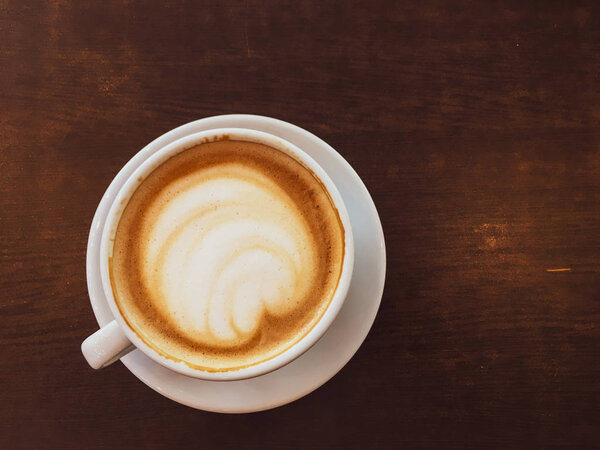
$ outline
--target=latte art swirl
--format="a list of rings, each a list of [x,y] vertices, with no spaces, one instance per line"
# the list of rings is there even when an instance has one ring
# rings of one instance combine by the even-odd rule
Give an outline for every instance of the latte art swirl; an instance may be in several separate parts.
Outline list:
[[[274,316],[282,316],[293,310],[313,281],[310,268],[314,266],[313,239],[309,228],[295,204],[282,189],[259,172],[238,164],[227,164],[207,171],[200,176],[175,182],[161,193],[156,200],[156,213],[151,213],[143,226],[148,244],[143,256],[144,261],[143,278],[150,292],[160,292],[166,310],[183,335],[202,343],[218,346],[239,344],[251,338],[265,312]]]
[[[276,356],[304,337],[320,319],[332,299],[342,270],[344,251],[344,230],[337,212],[326,190],[312,172],[284,153],[265,145],[248,142],[223,140],[199,145],[173,156],[153,170],[139,185],[127,203],[117,226],[109,269],[115,301],[124,319],[141,339],[163,356],[207,371],[225,371],[253,365]]]

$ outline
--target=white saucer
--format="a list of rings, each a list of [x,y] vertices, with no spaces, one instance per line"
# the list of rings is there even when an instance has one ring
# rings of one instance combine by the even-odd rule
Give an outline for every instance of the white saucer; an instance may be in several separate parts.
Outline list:
[[[340,191],[351,218],[355,244],[355,263],[353,279],[344,305],[336,319],[324,336],[308,351],[290,364],[268,374],[247,380],[220,382],[201,380],[180,375],[161,366],[136,349],[121,360],[134,375],[157,392],[179,403],[202,410],[231,413],[242,413],[264,410],[287,404],[312,392],[333,377],[351,358],[365,339],[377,314],[383,291],[386,267],[385,243],[382,227],[374,204],[366,188],[352,167],[331,147],[319,138],[303,129],[279,120],[255,115],[224,115],[197,120],[170,131],[147,145],[128,162],[111,183],[99,204],[92,223],[87,249],[87,270],[88,290],[93,310],[100,327],[109,323],[113,318],[103,293],[99,270],[99,250],[101,233],[108,210],[120,187],[138,165],[162,147],[186,135],[209,129],[230,127],[245,128],[267,132],[285,139],[298,146],[311,156],[325,169]]]

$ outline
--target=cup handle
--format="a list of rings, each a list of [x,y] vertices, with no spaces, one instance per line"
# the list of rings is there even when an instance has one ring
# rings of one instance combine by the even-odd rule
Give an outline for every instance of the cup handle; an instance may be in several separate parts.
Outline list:
[[[126,336],[117,322],[114,320],[97,331],[84,340],[81,346],[81,350],[86,360],[92,368],[97,369],[106,367],[135,349],[135,347]]]

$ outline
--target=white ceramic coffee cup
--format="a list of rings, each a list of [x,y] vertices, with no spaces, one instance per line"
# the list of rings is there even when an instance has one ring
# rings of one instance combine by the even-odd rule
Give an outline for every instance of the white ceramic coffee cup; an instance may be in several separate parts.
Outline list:
[[[273,371],[296,359],[318,341],[332,323],[342,306],[351,283],[354,259],[354,244],[350,220],[341,195],[328,175],[316,161],[296,146],[285,140],[270,134],[253,130],[237,128],[222,128],[196,133],[182,138],[160,149],[138,167],[127,180],[115,198],[108,214],[102,234],[99,263],[104,294],[115,320],[111,322],[87,338],[81,346],[84,357],[93,368],[98,369],[106,366],[119,359],[137,348],[149,357],[167,368],[188,376],[210,380],[235,380],[254,377]],[[262,362],[236,370],[211,372],[193,368],[180,361],[175,361],[164,357],[151,348],[128,326],[115,302],[109,275],[109,259],[112,254],[113,240],[122,212],[142,179],[144,179],[156,168],[174,155],[201,143],[216,140],[224,136],[230,139],[261,143],[277,149],[294,158],[315,174],[327,190],[337,210],[344,229],[344,240],[345,244],[343,265],[337,288],[327,309],[315,326],[299,341],[281,354]]]

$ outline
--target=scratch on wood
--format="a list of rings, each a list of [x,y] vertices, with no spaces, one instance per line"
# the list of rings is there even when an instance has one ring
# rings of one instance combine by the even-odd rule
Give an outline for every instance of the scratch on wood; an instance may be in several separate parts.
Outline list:
[[[546,269],[546,272],[569,272],[573,269],[569,268],[559,268],[555,269]]]
[[[248,3],[246,0],[245,4],[246,14],[244,25],[244,30],[246,45],[247,52],[247,56],[250,57],[251,55],[249,44],[247,27],[248,17]]]

